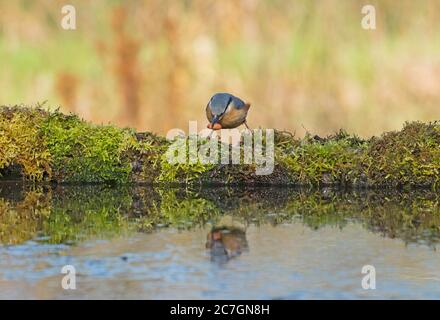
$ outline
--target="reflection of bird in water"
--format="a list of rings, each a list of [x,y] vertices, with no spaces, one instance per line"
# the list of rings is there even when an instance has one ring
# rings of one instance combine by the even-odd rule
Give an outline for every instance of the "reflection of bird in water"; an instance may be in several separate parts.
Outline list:
[[[241,229],[233,227],[215,227],[208,233],[207,237],[206,248],[210,249],[211,257],[211,261],[222,263],[226,262],[232,258],[241,255],[241,253],[248,250],[248,244],[246,238],[245,232]]]

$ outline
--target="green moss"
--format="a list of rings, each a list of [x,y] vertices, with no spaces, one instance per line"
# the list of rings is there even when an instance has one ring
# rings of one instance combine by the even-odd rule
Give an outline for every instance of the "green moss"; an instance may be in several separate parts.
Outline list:
[[[49,115],[42,124],[41,129],[48,149],[53,159],[53,172],[59,182],[127,182],[131,171],[131,166],[129,161],[124,161],[121,157],[122,153],[134,143],[133,131],[119,129],[112,126],[95,126],[81,120],[75,115],[66,116],[58,112]]]
[[[197,155],[210,140],[198,138],[197,148],[188,147],[191,137],[176,138],[185,145],[187,151],[182,161],[174,163],[169,161],[167,155],[173,142],[148,132],[138,134],[129,129],[122,129],[109,125],[94,125],[82,120],[78,116],[21,107],[0,107],[0,175],[9,179],[17,173],[27,180],[38,181],[92,183],[211,184],[259,184],[374,187],[438,187],[440,180],[440,127],[439,123],[406,123],[401,131],[391,132],[364,140],[342,131],[324,138],[307,134],[303,139],[298,139],[288,132],[275,131],[275,166],[271,175],[256,175],[256,164],[230,164],[202,163]],[[216,141],[219,153],[222,143]],[[264,147],[266,137],[262,139]]]
[[[412,122],[406,123],[401,131],[384,133],[381,137],[374,137],[368,140],[362,140],[355,136],[351,136],[342,131],[332,136],[325,138],[307,136],[303,139],[287,143],[288,147],[282,144],[277,149],[277,161],[287,167],[289,173],[298,184],[353,186],[390,187],[412,186],[417,187],[438,187],[439,183],[440,161],[440,127],[437,122],[429,123]]]
[[[410,185],[415,186],[431,186],[438,187],[440,179],[440,126],[437,122],[425,124],[418,122],[406,123],[403,129],[398,132],[391,132],[383,134],[380,138],[373,138],[370,143],[367,152],[364,164],[366,173],[373,182],[398,186]]]
[[[193,182],[197,179],[204,173],[214,168],[215,164],[205,164],[200,161],[198,154],[202,145],[209,142],[205,139],[195,148],[189,148],[191,137],[177,137],[174,143],[181,144],[186,151],[183,162],[171,163],[168,159],[166,151],[161,155],[160,160],[161,169],[160,174],[157,178],[157,182],[179,182],[189,183]],[[191,157],[197,160],[195,161],[190,161]]]
[[[293,179],[301,184],[324,185],[334,184],[339,185],[344,185],[353,181],[359,176],[360,168],[366,147],[366,143],[354,136],[350,136],[342,131],[336,135],[324,139],[308,135],[294,147],[286,151],[285,147],[277,152],[277,160],[287,167],[289,173]]]
[[[44,121],[46,116],[46,112],[36,109],[28,109],[10,108],[2,107],[0,110],[0,175],[7,169],[13,166],[17,166],[21,169],[21,174],[27,179],[36,181],[41,180],[46,176],[50,178],[51,174],[52,157],[46,145],[45,140],[40,131],[41,126]]]

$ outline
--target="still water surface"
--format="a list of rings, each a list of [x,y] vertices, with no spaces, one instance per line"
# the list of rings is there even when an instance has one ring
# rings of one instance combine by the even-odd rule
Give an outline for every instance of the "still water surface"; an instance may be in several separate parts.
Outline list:
[[[18,185],[3,186],[0,201],[0,229],[1,233],[0,258],[0,299],[7,299],[103,299],[327,299],[440,298],[440,253],[436,250],[439,237],[439,212],[436,195],[429,192],[401,194],[282,190],[278,189],[252,190],[239,189],[184,191],[180,190],[106,189],[95,187],[67,187],[52,189],[24,189]],[[360,271],[364,265],[373,265],[376,270],[376,290],[363,290],[361,284],[363,275]],[[63,290],[61,267],[72,264],[76,270],[76,290]]]

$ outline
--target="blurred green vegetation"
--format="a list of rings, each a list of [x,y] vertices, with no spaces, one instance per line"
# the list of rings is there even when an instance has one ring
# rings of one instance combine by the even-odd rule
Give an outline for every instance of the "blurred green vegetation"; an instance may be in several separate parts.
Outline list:
[[[0,104],[33,104],[47,100],[53,105],[61,105],[64,111],[74,111],[87,119],[98,123],[111,121],[124,126],[163,133],[174,127],[187,128],[187,120],[197,120],[202,124],[206,122],[203,109],[212,94],[219,91],[230,91],[250,101],[253,106],[248,117],[252,127],[269,127],[305,133],[305,129],[323,135],[343,128],[363,136],[399,128],[402,122],[412,120],[431,121],[440,117],[440,2],[433,0],[411,1],[376,0],[367,2],[375,6],[377,15],[377,30],[369,31],[361,28],[361,7],[367,3],[360,0],[289,1],[249,0],[138,1],[74,0],[68,2],[76,7],[77,30],[67,31],[60,28],[62,1],[43,0],[31,1],[24,0],[12,1],[0,0]]]

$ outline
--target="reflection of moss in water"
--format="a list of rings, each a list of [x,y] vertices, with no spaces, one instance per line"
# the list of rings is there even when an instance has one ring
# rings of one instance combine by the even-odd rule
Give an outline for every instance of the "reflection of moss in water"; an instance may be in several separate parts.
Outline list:
[[[360,221],[366,228],[392,238],[400,238],[408,242],[423,241],[435,243],[440,241],[440,211],[439,204],[440,196],[428,191],[421,191],[410,193],[386,192],[337,192],[329,189],[311,192],[281,188],[276,189],[256,188],[251,190],[244,188],[214,188],[195,191],[190,190],[134,187],[118,188],[92,186],[60,187],[44,192],[41,188],[24,192],[24,196],[19,201],[17,196],[0,198],[0,242],[5,243],[18,243],[40,236],[47,237],[39,240],[53,243],[76,242],[91,238],[105,238],[130,234],[134,232],[149,232],[158,227],[168,226],[185,229],[204,225],[209,222],[214,226],[221,222],[226,215],[243,225],[269,223],[275,225],[287,222],[300,221],[314,229],[330,225],[342,228],[351,220]]]
[[[0,198],[0,243],[11,244],[16,244],[33,238],[42,227],[42,223],[48,218],[51,213],[50,196],[44,196],[41,192],[35,191],[29,191],[21,202],[16,203]]]
[[[300,195],[299,199],[294,199],[286,206],[286,210],[291,215],[298,215],[304,223],[315,229],[323,226],[332,225],[343,227],[350,220],[361,221],[366,228],[392,238],[400,238],[410,242],[421,240],[436,242],[440,240],[440,217],[439,196],[434,193],[428,192],[399,193],[395,192],[382,193],[369,192],[331,193],[325,196],[320,192]]]
[[[103,188],[89,187],[80,188],[68,188],[66,192],[61,191],[53,196],[52,201],[52,208],[50,216],[45,220],[42,226],[43,233],[50,236],[50,242],[58,243],[68,241],[74,241],[95,236],[105,237],[117,234],[122,234],[131,231],[131,226],[128,218],[125,213],[130,209],[132,199],[126,189],[121,189],[115,190]],[[98,188],[94,192],[93,188]]]
[[[219,210],[214,203],[206,199],[196,196],[190,192],[185,194],[185,198],[177,197],[176,190],[170,189],[159,190],[161,198],[160,211],[160,215],[163,216],[164,220],[171,225],[184,228],[192,227],[197,224],[200,225],[204,225],[207,221],[215,219],[219,215]]]

